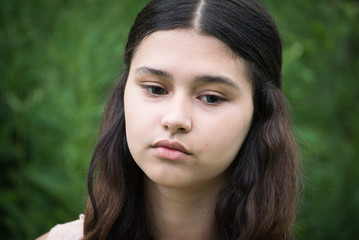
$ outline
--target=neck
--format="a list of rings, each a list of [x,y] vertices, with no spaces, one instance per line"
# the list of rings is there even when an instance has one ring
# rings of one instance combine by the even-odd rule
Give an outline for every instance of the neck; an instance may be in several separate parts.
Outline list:
[[[220,187],[213,187],[206,189],[181,189],[162,186],[158,185],[147,178],[145,178],[146,197],[148,201],[148,206],[147,206],[150,219],[155,229],[157,237],[161,240],[168,239],[174,240],[181,239],[191,240],[210,239],[212,234],[212,224],[214,215],[214,211],[218,193]]]

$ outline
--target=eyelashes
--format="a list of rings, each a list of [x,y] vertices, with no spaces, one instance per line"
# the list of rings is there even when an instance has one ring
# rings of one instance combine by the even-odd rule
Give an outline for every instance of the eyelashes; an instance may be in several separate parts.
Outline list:
[[[222,97],[216,95],[212,95],[208,94],[209,95],[203,95],[198,98],[200,99],[208,104],[213,105],[217,105],[221,103],[226,101],[226,99]]]
[[[198,96],[196,98],[206,104],[211,106],[215,106],[219,105],[224,102],[229,101],[224,97],[219,95],[221,94],[219,93],[212,94],[213,91],[209,91],[208,95],[205,90],[203,93],[202,93]],[[169,94],[169,92],[164,88],[160,86],[156,85],[155,85],[145,84],[147,85],[142,85],[142,87],[147,95],[151,97],[160,97]]]
[[[144,85],[143,87],[147,93],[155,96],[159,96],[164,95],[168,93],[164,88],[158,86],[148,85]]]

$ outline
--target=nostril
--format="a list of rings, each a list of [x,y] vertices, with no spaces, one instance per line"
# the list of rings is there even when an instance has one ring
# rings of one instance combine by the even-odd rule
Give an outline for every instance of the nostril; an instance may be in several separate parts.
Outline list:
[[[187,130],[183,127],[181,127],[177,129],[179,130],[177,131],[185,132]]]
[[[168,113],[163,116],[161,120],[161,124],[163,128],[170,131],[174,133],[177,132],[182,132],[182,133],[190,131],[192,123],[191,122],[191,118],[187,114],[183,114],[183,111],[173,111],[169,113]]]
[[[163,128],[172,132],[183,132],[181,133],[187,132],[189,131],[191,127],[189,123],[187,123],[179,121],[175,121],[169,122],[169,121],[167,122],[163,122],[162,124]]]

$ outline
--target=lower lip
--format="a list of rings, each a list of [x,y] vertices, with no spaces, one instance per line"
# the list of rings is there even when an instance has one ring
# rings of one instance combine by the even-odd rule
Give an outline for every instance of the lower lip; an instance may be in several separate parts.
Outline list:
[[[178,150],[168,148],[164,147],[156,147],[155,149],[154,147],[155,154],[159,157],[164,159],[173,160],[182,160],[188,157],[190,155]]]

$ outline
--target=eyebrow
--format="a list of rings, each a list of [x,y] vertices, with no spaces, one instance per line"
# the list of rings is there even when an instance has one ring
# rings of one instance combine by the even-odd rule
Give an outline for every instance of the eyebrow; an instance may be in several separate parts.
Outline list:
[[[234,88],[239,89],[239,86],[232,80],[226,77],[222,76],[202,75],[198,75],[200,76],[195,77],[195,82],[198,83],[217,83],[226,85]],[[172,80],[173,76],[169,73],[165,71],[148,67],[144,66],[137,69],[136,68],[136,72],[144,74],[149,74],[165,78]]]
[[[146,66],[142,67],[141,67],[137,69],[136,70],[137,73],[148,74],[154,75],[156,76],[163,77],[169,79],[173,79],[172,75],[164,71],[148,67],[144,67]]]
[[[226,85],[234,88],[239,89],[239,87],[235,82],[228,78],[223,76],[216,76],[206,75],[202,75],[196,78],[196,82],[201,83],[218,83]]]

